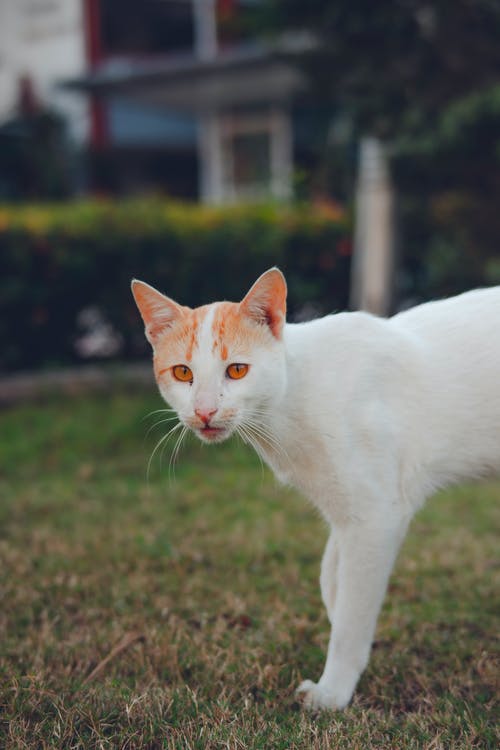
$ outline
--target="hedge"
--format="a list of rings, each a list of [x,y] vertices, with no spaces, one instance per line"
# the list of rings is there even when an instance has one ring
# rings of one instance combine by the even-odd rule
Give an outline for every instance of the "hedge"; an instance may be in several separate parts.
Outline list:
[[[0,371],[69,364],[79,360],[77,348],[82,310],[97,310],[119,335],[121,342],[117,355],[120,359],[142,357],[147,350],[140,320],[130,293],[130,279],[136,277],[148,282],[186,305],[197,305],[219,299],[239,300],[255,279],[270,266],[277,265],[285,272],[289,286],[289,308],[291,317],[300,316],[313,303],[315,312],[321,313],[346,308],[350,260],[349,221],[339,213],[327,208],[262,206],[212,208],[154,200],[118,202],[100,201],[38,206],[0,207]]]

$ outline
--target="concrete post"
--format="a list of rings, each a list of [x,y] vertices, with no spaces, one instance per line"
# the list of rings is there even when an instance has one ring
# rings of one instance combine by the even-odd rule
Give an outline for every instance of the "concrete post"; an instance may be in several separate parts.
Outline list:
[[[222,149],[221,122],[216,110],[202,113],[198,119],[198,153],[199,175],[199,192],[202,202],[207,203],[217,204],[222,202],[224,193],[223,175],[224,163]]]
[[[206,60],[213,59],[217,53],[217,28],[215,0],[194,0],[193,3],[195,50],[196,55],[199,59]]]
[[[216,110],[209,110],[201,114],[198,118],[198,134],[197,139],[199,174],[199,196],[203,203],[218,203],[222,200],[223,190],[223,179],[222,170],[223,166],[221,137],[219,116]],[[206,61],[213,60],[217,54],[217,25],[215,0],[193,0],[193,6],[195,41],[195,54],[201,60]]]
[[[394,197],[385,155],[380,141],[375,138],[367,137],[361,140],[357,189],[356,194],[356,218],[353,265],[351,274],[350,309],[362,309],[377,315],[386,316],[390,311],[391,305],[394,258]]]

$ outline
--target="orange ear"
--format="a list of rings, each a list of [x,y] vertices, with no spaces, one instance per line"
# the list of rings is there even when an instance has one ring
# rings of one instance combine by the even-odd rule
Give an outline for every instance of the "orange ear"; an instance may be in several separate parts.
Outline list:
[[[240,311],[259,324],[267,324],[275,338],[280,339],[286,315],[286,304],[287,288],[285,279],[279,268],[272,268],[260,276],[240,304]]]
[[[145,325],[145,333],[148,340],[153,347],[158,341],[159,337],[179,319],[184,315],[184,308],[179,305],[175,302],[162,294],[146,283],[133,279],[131,286],[133,295],[142,317]]]

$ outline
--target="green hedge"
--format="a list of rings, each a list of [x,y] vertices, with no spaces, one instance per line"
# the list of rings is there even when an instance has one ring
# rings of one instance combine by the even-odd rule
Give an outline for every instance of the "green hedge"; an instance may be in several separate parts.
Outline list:
[[[131,277],[143,279],[186,305],[197,305],[218,299],[239,299],[259,274],[274,264],[284,269],[289,285],[289,309],[292,317],[312,302],[320,313],[346,307],[350,258],[349,221],[328,211],[306,207],[280,208],[276,206],[211,208],[152,200],[114,203],[105,201],[67,204],[0,208],[0,371],[74,363],[79,358],[74,345],[79,333],[77,317],[84,308],[97,307],[123,338],[119,358],[141,357],[146,353],[142,327],[130,293]]]

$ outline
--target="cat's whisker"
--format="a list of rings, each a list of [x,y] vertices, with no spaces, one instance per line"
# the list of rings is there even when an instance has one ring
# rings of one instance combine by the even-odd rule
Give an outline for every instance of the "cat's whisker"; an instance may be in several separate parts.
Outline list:
[[[171,413],[176,414],[176,410],[171,408],[163,408],[161,409],[157,409],[152,411],[145,415],[141,418],[141,421],[144,421],[152,416],[156,414],[160,414]]]
[[[261,450],[271,449],[274,452],[278,454],[283,458],[287,458],[282,448],[270,438],[261,431],[256,426],[246,423],[247,432],[252,433],[252,436]]]
[[[179,417],[175,416],[172,416],[165,419],[159,421],[150,426],[147,431],[145,437],[147,438],[153,429],[157,428],[162,424],[176,420]]]
[[[261,451],[266,449],[273,451],[285,461],[290,463],[290,460],[286,452],[274,436],[262,428],[260,424],[249,420],[248,419],[245,423],[247,434],[251,434],[254,440],[253,445],[257,444]]]
[[[274,443],[278,445],[271,433],[270,433],[259,423],[250,419],[245,420],[245,425],[253,431],[257,435],[261,437],[266,439],[266,441],[270,443]]]
[[[237,434],[241,437],[244,443],[249,444],[253,448],[255,452],[258,457],[260,463],[262,475],[263,477],[264,471],[264,466],[260,452],[257,445],[254,440],[247,431],[243,425],[238,425],[236,429]]]
[[[252,418],[252,416],[247,416],[245,419],[245,424],[252,432],[255,438],[259,438],[285,460],[291,464],[291,460],[286,451],[271,430],[265,423],[259,422]]]
[[[271,427],[261,420],[255,419],[253,415],[249,414],[245,419],[245,422],[257,427],[262,432],[277,440],[276,437],[272,431]]]
[[[149,481],[150,470],[153,459],[160,447],[165,444],[172,435],[183,425],[179,422],[167,432],[158,442],[152,452],[150,458],[148,462],[146,475],[147,477],[147,481]]]
[[[251,436],[245,428],[244,424],[239,424],[241,425],[236,426],[236,433],[240,436],[244,443],[248,445],[248,444],[252,446],[255,451],[256,447],[254,441]]]
[[[185,436],[188,432],[188,427],[184,425],[179,436],[177,438],[176,442],[172,451],[169,463],[169,481],[171,481],[171,476],[172,474],[175,480],[175,462],[177,458],[180,448]]]
[[[184,427],[175,446],[172,456],[172,468],[176,469],[175,468],[175,463],[183,442],[185,438],[189,431],[189,427]]]
[[[262,419],[258,419],[254,410],[248,410],[243,413],[243,424],[254,427],[259,433],[264,434],[272,440],[276,440],[276,439],[271,429]]]
[[[166,449],[167,449],[168,441],[166,441],[163,445],[161,449],[160,456],[160,472],[163,468],[163,461]],[[176,436],[177,440],[178,436]]]

